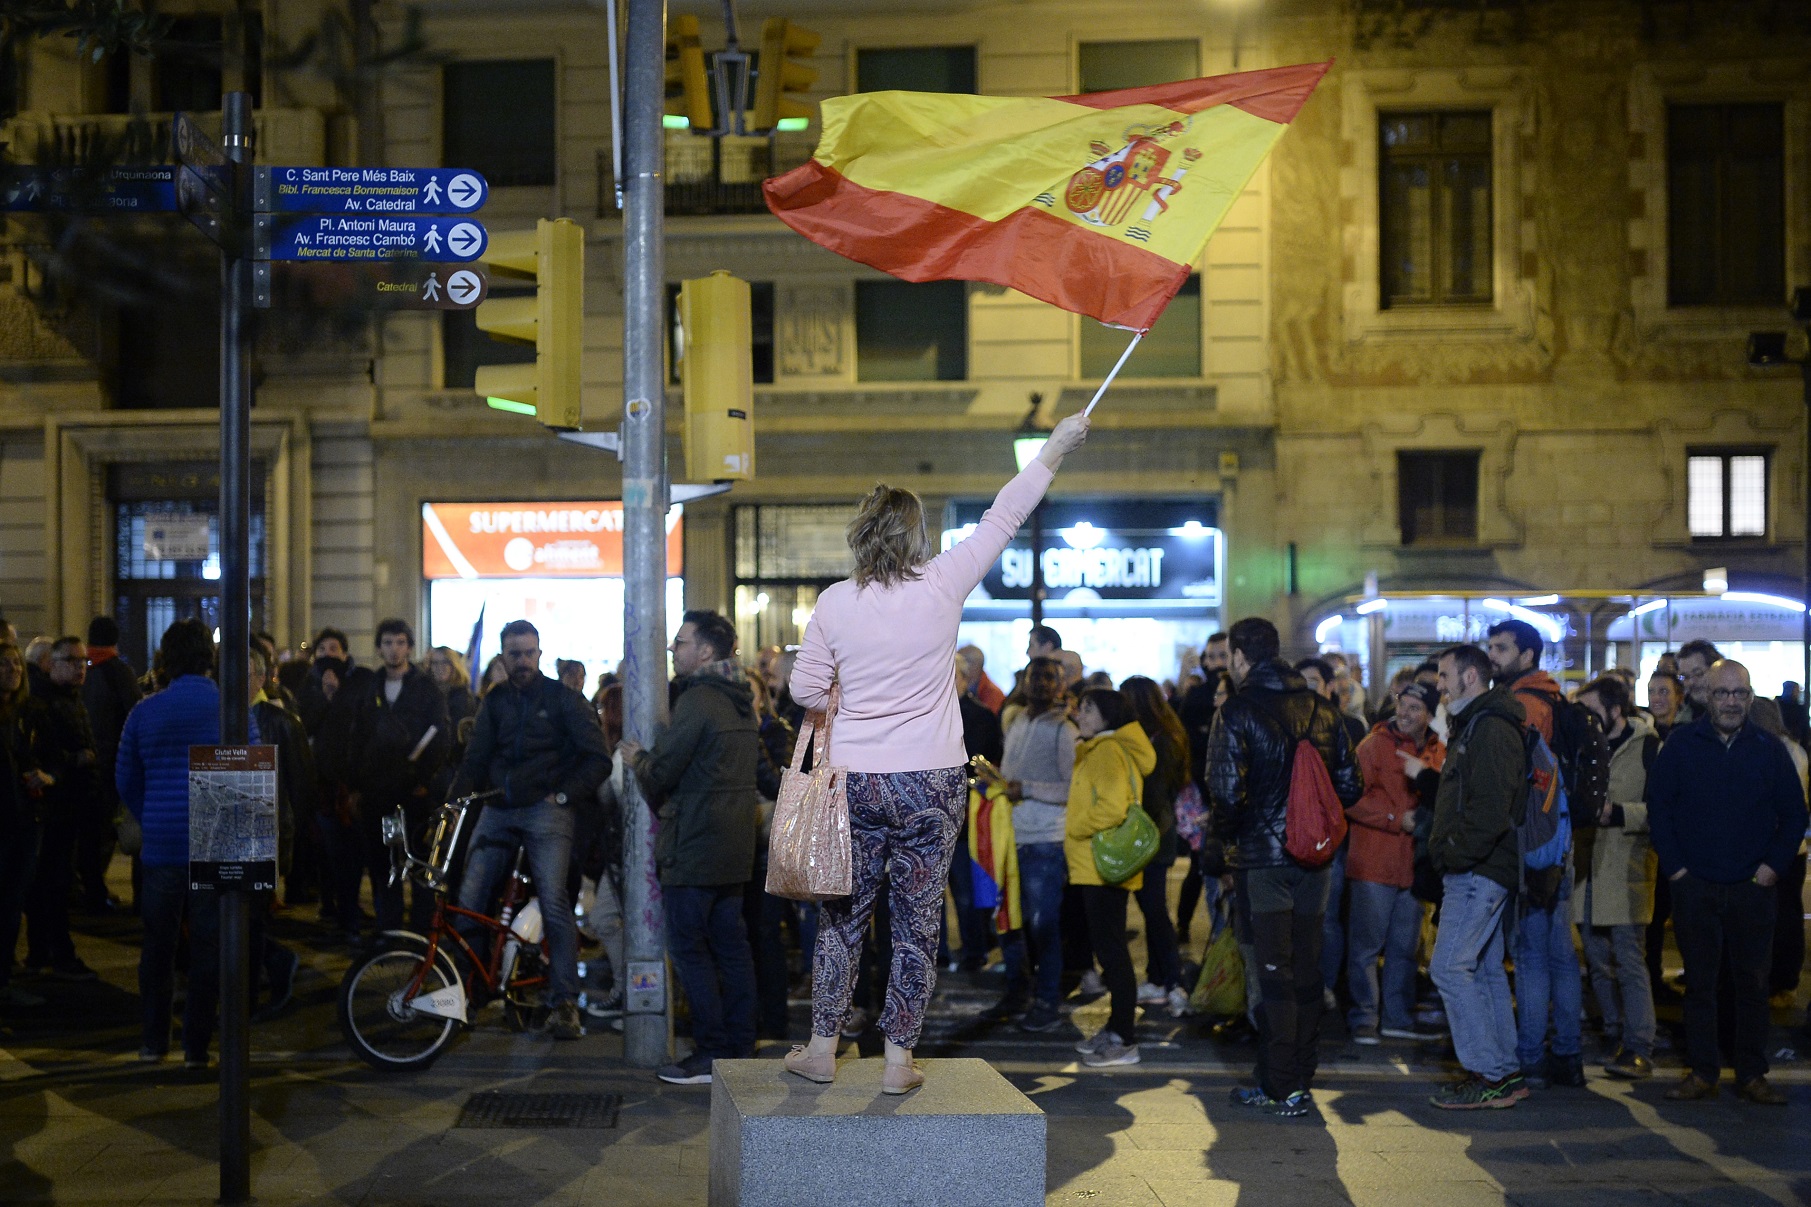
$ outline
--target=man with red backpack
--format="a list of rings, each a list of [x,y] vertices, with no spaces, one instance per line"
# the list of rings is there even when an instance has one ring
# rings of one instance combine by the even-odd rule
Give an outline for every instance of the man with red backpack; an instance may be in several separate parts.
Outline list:
[[[1302,675],[1280,660],[1280,639],[1274,624],[1262,618],[1246,618],[1230,629],[1231,673],[1237,689],[1216,714],[1209,736],[1204,773],[1213,829],[1224,844],[1228,866],[1234,871],[1237,907],[1256,952],[1260,993],[1257,1086],[1234,1089],[1233,1102],[1290,1119],[1308,1114],[1323,1004],[1320,959],[1322,924],[1330,890],[1328,864],[1344,837],[1344,808],[1358,801],[1362,786],[1352,746],[1336,707],[1310,690]]]

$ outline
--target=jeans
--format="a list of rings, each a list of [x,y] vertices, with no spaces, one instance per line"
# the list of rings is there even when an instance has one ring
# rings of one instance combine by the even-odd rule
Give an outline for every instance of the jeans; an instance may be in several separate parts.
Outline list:
[[[139,976],[143,1028],[142,1047],[158,1054],[169,1049],[175,958],[186,908],[189,926],[189,969],[183,1031],[184,1058],[205,1061],[216,1022],[220,974],[218,895],[212,889],[190,890],[188,865],[144,866],[138,900],[143,929]]]
[[[1001,937],[1008,994],[1031,993],[1036,1000],[1054,1006],[1061,1000],[1060,983],[1063,962],[1060,918],[1068,866],[1062,843],[1036,843],[1017,846],[1022,930]]]
[[[1335,989],[1341,967],[1346,958],[1346,919],[1345,900],[1347,883],[1346,872],[1348,844],[1342,843],[1328,867],[1329,880],[1328,901],[1323,923],[1320,960],[1320,967],[1324,989],[1331,991]]]
[[[576,922],[568,892],[567,879],[574,828],[573,807],[545,800],[518,808],[486,807],[472,833],[466,866],[457,903],[468,911],[486,912],[518,849],[523,847],[543,918],[550,959],[548,1003],[554,1006],[576,1001],[579,994]]]
[[[1275,1100],[1309,1089],[1318,1064],[1317,1043],[1323,1003],[1320,951],[1330,879],[1326,868],[1312,871],[1294,866],[1239,871],[1235,880],[1239,906],[1248,919],[1258,973],[1260,1000],[1258,1006],[1259,1054],[1256,1077],[1264,1091]]]
[[[1716,884],[1688,875],[1671,883],[1675,935],[1684,960],[1686,989],[1684,1011],[1689,1066],[1700,1078],[1715,1083],[1720,1071],[1717,988],[1720,966],[1726,957],[1734,980],[1734,1038],[1732,1054],[1738,1085],[1765,1074],[1769,1068],[1765,1049],[1769,1024],[1767,983],[1776,913],[1776,889],[1748,882],[1729,885]]]
[[[1112,885],[1077,885],[1093,947],[1111,996],[1111,1011],[1107,1027],[1127,1044],[1136,1043],[1137,984],[1126,938],[1128,890]]]
[[[1393,1030],[1413,1029],[1417,963],[1416,958],[1422,914],[1421,904],[1407,888],[1356,880],[1349,882],[1349,957],[1347,981],[1352,1003],[1347,1021],[1353,1030],[1380,1025]],[[1382,956],[1381,1002],[1378,962]]]
[[[1505,916],[1510,890],[1477,873],[1445,874],[1440,922],[1429,972],[1442,997],[1457,1057],[1465,1070],[1496,1082],[1518,1071],[1514,1016],[1508,979],[1503,965]]]
[[[1599,927],[1581,926],[1581,938],[1593,991],[1601,1010],[1605,1031],[1620,1033],[1622,1047],[1635,1054],[1651,1058],[1656,1031],[1656,1016],[1645,953],[1646,923]],[[1584,912],[1588,919],[1592,905],[1592,884],[1587,880],[1584,890]]]
[[[1175,860],[1176,839],[1173,831],[1162,837],[1157,855],[1143,870],[1142,886],[1134,894],[1144,918],[1147,956],[1145,980],[1161,989],[1177,988],[1181,982],[1180,956],[1177,936],[1168,911],[1167,890],[1170,869]]]
[[[979,970],[994,944],[991,920],[992,910],[974,906],[973,878],[975,866],[969,854],[965,835],[960,834],[952,860],[949,885],[957,920],[958,934],[963,962],[971,970]]]
[[[1553,1054],[1558,1057],[1577,1057],[1581,1052],[1582,975],[1579,960],[1573,944],[1570,905],[1572,879],[1569,873],[1562,880],[1557,901],[1548,909],[1527,908],[1516,926],[1513,947],[1516,974],[1517,1056],[1522,1069],[1538,1068],[1545,1054],[1551,1014]]]
[[[712,1059],[740,1059],[754,1056],[756,1045],[756,1001],[755,970],[743,917],[744,884],[716,886],[662,886],[669,954],[691,1010],[693,1040],[696,1051]]]
[[[39,850],[40,826],[31,818],[16,817],[0,831],[0,989],[10,983],[25,899],[34,877]]]
[[[789,976],[782,924],[788,901],[765,892],[767,861],[763,850],[756,862],[755,877],[744,888],[743,912],[746,932],[749,936],[756,983],[760,1029],[775,1038],[785,1037],[788,1027],[787,997]]]

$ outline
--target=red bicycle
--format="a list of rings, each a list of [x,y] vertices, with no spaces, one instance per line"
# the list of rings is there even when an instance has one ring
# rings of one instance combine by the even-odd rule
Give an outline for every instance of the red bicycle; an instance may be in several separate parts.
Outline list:
[[[466,970],[475,978],[479,1005],[501,996],[505,1021],[512,1030],[528,1030],[540,1018],[549,962],[539,907],[525,868],[525,852],[518,850],[495,917],[448,903],[450,866],[469,812],[481,801],[501,793],[491,792],[464,796],[440,806],[431,826],[428,858],[417,858],[409,849],[402,809],[383,821],[383,836],[392,858],[391,884],[405,875],[434,894],[434,914],[426,936],[406,931],[383,931],[372,951],[349,967],[339,990],[339,1019],[348,1043],[363,1061],[382,1071],[420,1069],[431,1063],[470,1022]],[[457,919],[485,933],[483,956],[454,923]]]

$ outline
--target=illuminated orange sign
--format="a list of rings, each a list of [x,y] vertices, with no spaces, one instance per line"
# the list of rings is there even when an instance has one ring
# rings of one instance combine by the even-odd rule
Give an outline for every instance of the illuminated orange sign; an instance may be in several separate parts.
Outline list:
[[[620,577],[623,573],[623,510],[621,502],[427,503],[422,506],[423,574],[427,579],[537,578],[583,578]],[[676,505],[667,513],[667,575],[679,576],[684,568],[681,511]]]

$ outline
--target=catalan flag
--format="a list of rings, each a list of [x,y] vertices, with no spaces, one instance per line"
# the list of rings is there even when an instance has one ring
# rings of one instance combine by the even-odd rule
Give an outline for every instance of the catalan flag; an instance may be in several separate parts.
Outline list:
[[[769,208],[793,229],[830,250],[909,281],[960,279],[993,282],[1120,328],[1146,332],[1185,281],[1203,247],[1249,179],[1332,64],[1290,66],[1139,88],[1056,98],[1014,98],[891,91],[832,98],[822,104],[823,134],[813,160],[763,186]]]

